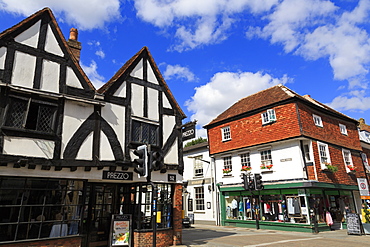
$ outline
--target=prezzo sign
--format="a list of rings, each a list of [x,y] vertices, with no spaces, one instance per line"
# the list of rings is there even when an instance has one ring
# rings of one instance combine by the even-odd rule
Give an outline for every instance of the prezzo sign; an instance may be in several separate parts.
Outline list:
[[[131,172],[123,172],[113,171],[115,172],[107,171],[103,171],[103,175],[102,177],[103,179],[116,180],[133,180],[133,173]]]
[[[195,123],[194,125],[188,126],[182,129],[182,137],[183,141],[186,140],[195,138]]]

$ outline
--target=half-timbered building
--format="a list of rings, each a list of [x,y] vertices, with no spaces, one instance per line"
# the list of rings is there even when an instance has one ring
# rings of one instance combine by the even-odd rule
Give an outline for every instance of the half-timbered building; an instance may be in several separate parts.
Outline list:
[[[182,156],[181,121],[185,116],[161,75],[147,47],[143,48],[135,55],[100,89],[96,90],[78,63],[81,46],[77,39],[77,29],[71,29],[70,38],[66,41],[50,9],[45,8],[27,18],[18,24],[0,33],[0,245],[13,246],[43,245],[86,246],[108,246],[113,236],[111,230],[112,215],[124,215],[129,217],[131,234],[129,244],[133,246],[151,246],[154,240],[158,246],[167,246],[181,242],[181,197],[183,165]],[[143,145],[159,152],[163,158],[161,169],[150,172],[149,177],[139,176],[134,170],[136,157],[132,151]],[[153,198],[158,198],[155,202],[155,215],[153,211]]]

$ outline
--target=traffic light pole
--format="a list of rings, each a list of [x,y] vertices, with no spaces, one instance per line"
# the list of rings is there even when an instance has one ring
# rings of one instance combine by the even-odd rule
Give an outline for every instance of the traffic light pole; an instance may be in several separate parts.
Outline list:
[[[254,179],[251,178],[251,174],[250,173],[246,174],[243,173],[242,176],[243,182],[243,186],[245,190],[249,190],[251,192],[252,198],[252,210],[254,210],[255,219],[256,223],[256,229],[258,230],[260,229],[258,216],[258,208],[257,210],[258,205],[255,201],[259,202],[260,196],[256,194],[255,196],[253,193],[254,190],[259,190],[263,189],[262,183],[261,178],[262,180],[262,176],[260,174],[256,174],[254,175]]]

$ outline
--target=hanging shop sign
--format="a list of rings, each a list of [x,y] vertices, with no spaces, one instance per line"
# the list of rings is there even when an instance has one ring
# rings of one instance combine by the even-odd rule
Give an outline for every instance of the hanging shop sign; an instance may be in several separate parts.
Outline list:
[[[195,128],[195,123],[191,123],[193,124],[187,125],[187,126],[182,128],[182,139],[183,141],[195,138],[196,131]]]
[[[125,172],[113,171],[115,172],[107,171],[103,171],[102,179],[115,180],[133,180],[133,173],[131,172]]]
[[[132,224],[131,215],[127,214],[121,215],[115,214],[111,216],[113,217],[112,218],[110,236],[110,246],[131,246],[132,226]]]

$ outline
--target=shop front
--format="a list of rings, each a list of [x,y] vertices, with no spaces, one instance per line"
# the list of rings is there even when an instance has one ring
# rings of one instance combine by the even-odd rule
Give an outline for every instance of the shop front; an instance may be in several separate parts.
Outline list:
[[[112,222],[112,215],[131,215],[131,236],[127,246],[146,246],[139,242],[153,238],[153,220],[155,221],[157,240],[157,246],[164,246],[173,240],[175,230],[174,223],[177,217],[181,220],[181,204],[176,205],[174,200],[178,197],[181,202],[181,190],[175,194],[176,189],[179,185],[168,183],[156,183],[157,198],[156,203],[156,216],[153,217],[152,207],[153,189],[152,184],[142,183],[113,183],[91,182],[86,180],[54,178],[16,177],[0,177],[0,245],[11,246],[27,246],[31,243],[51,243],[72,246],[109,246],[112,240],[111,226]]]
[[[265,185],[265,189],[260,191],[245,191],[243,187],[233,186],[220,186],[221,218],[221,224],[251,228],[256,227],[263,229],[269,229],[295,231],[309,232],[314,231],[325,231],[346,228],[346,213],[357,213],[359,197],[353,192],[358,190],[357,186],[341,185],[336,185],[324,183],[317,183],[303,182],[301,183],[275,184]]]

